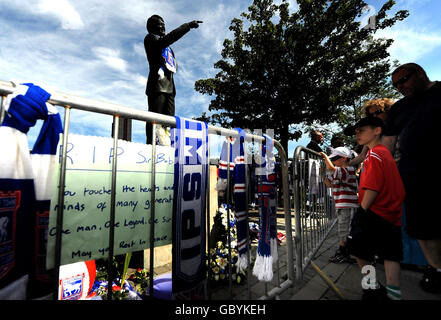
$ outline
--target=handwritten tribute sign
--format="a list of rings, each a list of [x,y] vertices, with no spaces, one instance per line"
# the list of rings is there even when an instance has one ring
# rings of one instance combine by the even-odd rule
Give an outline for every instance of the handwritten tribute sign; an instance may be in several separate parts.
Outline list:
[[[111,171],[114,152],[112,138],[85,136],[70,134],[67,148],[66,177],[64,199],[61,264],[104,258],[108,256],[109,246],[108,242],[109,236],[111,192]],[[115,207],[115,231],[114,254],[117,255],[146,249],[150,247],[151,204],[152,188],[151,184],[152,158],[151,145],[147,145],[119,140],[117,154],[116,202]],[[155,199],[155,246],[170,244],[172,239],[173,183],[174,165],[174,148],[157,146],[156,152]],[[47,268],[53,268],[55,246],[59,169],[57,169],[51,203],[48,240]]]

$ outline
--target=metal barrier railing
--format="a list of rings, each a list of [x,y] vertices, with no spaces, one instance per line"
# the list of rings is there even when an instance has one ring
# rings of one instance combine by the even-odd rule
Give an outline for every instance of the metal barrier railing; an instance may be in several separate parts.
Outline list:
[[[245,294],[239,294],[234,298],[241,299],[277,299],[281,294],[294,285],[295,270],[294,265],[293,242],[292,234],[293,230],[292,225],[291,204],[289,190],[289,179],[288,181],[289,172],[287,159],[283,149],[276,140],[275,145],[279,153],[281,168],[279,173],[282,178],[281,190],[282,194],[284,215],[283,220],[283,230],[286,236],[286,245],[277,247],[279,257],[284,255],[286,264],[280,262],[279,258],[273,265],[273,279],[269,282],[264,282],[262,288],[264,294],[256,293],[251,286],[258,285],[258,280],[252,273],[251,244],[249,234],[247,234],[247,242],[249,246],[247,253],[247,265],[249,266],[247,270],[247,286]],[[231,265],[232,258],[231,253],[230,224],[227,222],[228,246],[228,265]],[[233,300],[233,289],[231,273],[230,269],[229,279],[228,298]],[[227,161],[227,186],[226,190],[230,190],[231,183],[229,169],[231,165]],[[226,192],[227,217],[229,215],[229,209],[231,202],[229,191]],[[246,174],[246,187],[249,192],[250,178],[250,172],[247,167]],[[262,191],[262,179],[257,178],[257,183]],[[247,197],[247,204],[251,201]],[[249,224],[249,216],[248,214],[247,224]],[[221,299],[226,297],[223,295]],[[230,158],[228,154],[227,159]]]
[[[62,234],[64,203],[67,148],[69,139],[70,109],[74,109],[113,116],[113,150],[117,150],[119,135],[119,119],[124,118],[153,123],[153,135],[157,132],[154,127],[158,124],[172,127],[176,127],[176,119],[173,117],[118,105],[75,96],[57,92],[51,92],[51,96],[48,102],[55,106],[64,107],[64,132],[61,153],[61,163],[58,187],[58,197],[54,268],[54,278],[53,299],[58,299],[58,288],[59,268],[61,264]],[[290,201],[288,183],[288,169],[286,153],[280,143],[274,139],[274,144],[280,158],[282,174],[283,204],[286,238],[286,275],[276,271],[277,275],[270,289],[270,284],[265,284],[264,292],[259,298],[264,299],[271,299],[276,297],[294,284],[294,264]],[[113,283],[112,263],[114,252],[115,212],[116,186],[118,153],[116,152],[112,158],[110,223],[109,232],[108,277],[108,283]],[[13,92],[13,86],[8,82],[0,81],[0,93],[2,100],[0,115],[0,124],[4,114],[3,105],[5,96]],[[236,137],[237,131],[209,125],[208,134]],[[150,241],[150,295],[153,296],[154,241]],[[262,136],[247,134],[246,138],[261,144],[265,140]],[[152,188],[152,206],[151,213],[154,220],[155,208],[155,188]],[[152,159],[154,159],[156,148],[156,140],[153,136],[152,151]],[[210,221],[209,204],[207,202],[206,221]],[[152,176],[151,185],[155,184],[154,166],[152,166]],[[108,290],[108,299],[112,299],[112,290]],[[251,291],[248,285],[248,297],[251,298]],[[154,236],[154,229],[151,228],[150,236]],[[252,277],[249,271],[248,282]],[[285,281],[281,282],[283,277],[287,277]],[[149,227],[154,228],[154,222]],[[210,199],[209,189],[207,198]],[[230,298],[231,296],[231,285],[230,281]]]
[[[324,184],[321,177],[321,171],[324,167],[323,159],[319,153],[301,146],[296,148],[294,155],[294,166],[293,170],[294,184],[295,222],[296,272],[296,279],[299,280],[303,278],[303,273],[337,221],[334,212],[333,200],[328,188]]]

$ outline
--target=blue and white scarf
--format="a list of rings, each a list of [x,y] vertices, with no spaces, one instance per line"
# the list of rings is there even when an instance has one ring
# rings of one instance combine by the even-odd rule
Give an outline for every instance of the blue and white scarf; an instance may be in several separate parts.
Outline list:
[[[229,162],[230,170],[230,177],[231,181],[234,181],[234,203],[237,234],[237,244],[239,256],[238,261],[236,264],[238,272],[245,270],[248,264],[246,255],[248,247],[247,242],[247,221],[248,216],[246,198],[246,175],[245,152],[245,139],[246,133],[241,129],[237,129],[239,133],[233,144],[229,144],[225,141],[222,147],[219,163],[219,179],[217,185],[217,190],[221,191],[226,189],[228,164]],[[228,162],[228,145],[230,145],[230,158]]]
[[[177,72],[177,65],[173,52],[170,47],[164,48],[161,55],[163,60],[163,64],[159,69],[158,71],[159,79],[163,79],[164,77],[164,73],[165,69],[169,70],[170,72],[175,73]]]
[[[30,82],[16,87],[13,94],[9,95],[5,103],[6,114],[0,129],[0,149],[2,153],[0,160],[0,220],[2,221],[0,241],[0,250],[3,254],[0,258],[0,298],[12,296],[16,299],[28,299],[27,291],[31,298],[41,296],[50,293],[52,285],[49,275],[45,267],[48,219],[55,162],[55,156],[60,133],[62,133],[62,124],[57,109],[46,102],[51,95],[44,90]],[[40,133],[30,155],[26,133],[34,126],[39,118],[44,120]]]
[[[259,219],[260,229],[257,256],[253,270],[253,274],[261,281],[271,281],[273,277],[272,263],[277,261],[278,257],[277,250],[276,207],[275,164],[273,150],[273,141],[270,136],[264,135],[266,141],[262,144],[261,153],[256,158],[257,167],[255,172],[257,176],[261,176],[262,184],[258,183],[257,190],[259,210]]]
[[[208,170],[208,132],[206,123],[181,118],[176,116],[176,128],[172,133],[172,145],[175,149],[174,199],[173,214],[173,251],[172,272],[173,294],[175,299],[204,298],[195,296],[195,292],[203,285],[206,275],[205,268],[205,232],[206,194]]]

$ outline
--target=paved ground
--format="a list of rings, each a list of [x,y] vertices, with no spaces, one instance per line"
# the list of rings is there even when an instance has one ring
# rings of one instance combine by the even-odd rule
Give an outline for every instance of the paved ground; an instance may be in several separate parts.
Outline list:
[[[345,300],[360,300],[362,292],[361,285],[361,281],[362,275],[357,264],[337,264],[328,262],[328,259],[334,254],[338,247],[338,241],[336,231],[336,226],[333,231],[317,253],[314,262],[329,278],[335,285]],[[304,275],[305,281],[299,290],[288,299],[293,300],[340,300],[339,295],[326,283],[315,269],[310,265]],[[403,265],[401,275],[401,287],[402,295],[404,300],[441,300],[441,294],[431,294],[424,291],[420,288],[419,283],[422,276],[422,270],[412,266]],[[376,263],[376,270],[377,278],[381,283],[385,284],[385,278],[384,265],[380,263]]]
[[[362,294],[361,283],[362,275],[357,264],[335,264],[328,261],[338,248],[337,228],[336,224],[312,260],[316,265],[335,285],[342,297],[339,296],[314,268],[311,264],[307,267],[301,280],[296,280],[293,286],[275,298],[282,300],[342,300],[360,300]],[[279,277],[275,276],[272,284],[266,285],[262,282],[257,281],[256,277],[250,275],[250,282],[244,282],[239,285],[233,284],[231,291],[227,283],[210,288],[210,300],[257,300],[272,288],[287,279],[286,241],[279,249],[279,258],[278,267]],[[422,290],[419,285],[423,269],[410,266],[403,265],[401,275],[401,287],[403,298],[407,300],[441,300],[441,294],[431,294]],[[385,274],[383,264],[377,262],[376,269],[377,279],[385,285]],[[157,275],[171,271],[171,263],[154,269]],[[284,222],[283,215],[278,215],[278,230],[284,231]],[[257,215],[251,215],[251,220],[257,220]],[[256,250],[257,243],[253,243],[253,249]],[[250,256],[255,257],[255,251]],[[291,224],[294,226],[294,219]]]
[[[327,260],[334,254],[338,247],[338,242],[336,226],[334,227],[326,240],[318,251],[313,260],[317,266],[335,285],[342,297],[341,298],[310,264],[306,269],[302,280],[295,282],[293,287],[288,289],[276,299],[285,300],[343,300],[361,300],[362,291],[361,286],[362,275],[357,264],[339,264],[331,263]],[[422,276],[422,269],[410,266],[403,265],[401,275],[401,289],[404,300],[441,300],[441,294],[431,294],[424,291],[420,288],[419,283]],[[228,286],[223,286],[212,288],[212,294],[211,299],[216,300],[246,300],[250,298],[247,284],[235,285],[230,293]],[[265,284],[256,281],[252,279],[250,284],[251,294],[251,299],[258,299],[265,291]],[[381,283],[385,284],[385,274],[383,264],[377,262],[376,267],[377,278]],[[281,254],[280,261],[282,264],[285,259]],[[281,278],[282,282],[287,277],[282,274]],[[283,267],[280,272],[283,273]]]

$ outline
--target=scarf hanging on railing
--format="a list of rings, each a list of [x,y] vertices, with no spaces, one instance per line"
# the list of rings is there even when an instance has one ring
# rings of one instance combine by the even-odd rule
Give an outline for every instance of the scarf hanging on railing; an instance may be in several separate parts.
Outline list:
[[[173,242],[172,281],[174,299],[200,299],[206,274],[205,269],[205,219],[208,164],[208,146],[207,123],[180,118],[176,116],[176,128],[172,133],[172,146],[175,150],[174,198],[173,215]]]
[[[260,228],[257,255],[253,270],[253,274],[261,281],[272,281],[273,273],[272,263],[278,260],[277,247],[276,212],[276,198],[275,175],[274,169],[275,165],[273,150],[273,141],[270,136],[264,135],[265,139],[261,149],[261,153],[255,158],[257,163],[256,174],[262,181],[262,183],[258,182],[257,189],[259,212],[259,220]]]
[[[29,292],[30,297],[39,297],[52,291],[50,278],[45,266],[48,219],[55,161],[55,157],[59,136],[62,131],[61,119],[56,108],[46,102],[51,95],[41,88],[30,83],[16,86],[13,94],[7,97],[5,106],[6,114],[0,129],[0,148],[2,152],[0,159],[0,213],[0,250],[2,254],[0,258],[0,298],[26,299]],[[39,118],[44,120],[40,133],[30,155],[26,134]]]
[[[233,144],[230,144],[230,181],[234,181],[234,203],[237,234],[237,244],[239,256],[238,260],[236,264],[238,272],[243,271],[247,266],[247,258],[246,254],[248,249],[247,242],[247,214],[246,191],[246,180],[245,147],[245,140],[246,132],[241,129],[237,129],[239,133]],[[227,181],[228,155],[227,156],[228,147],[228,143],[224,142],[221,153],[219,164],[219,178],[217,186],[217,190],[225,190]]]

